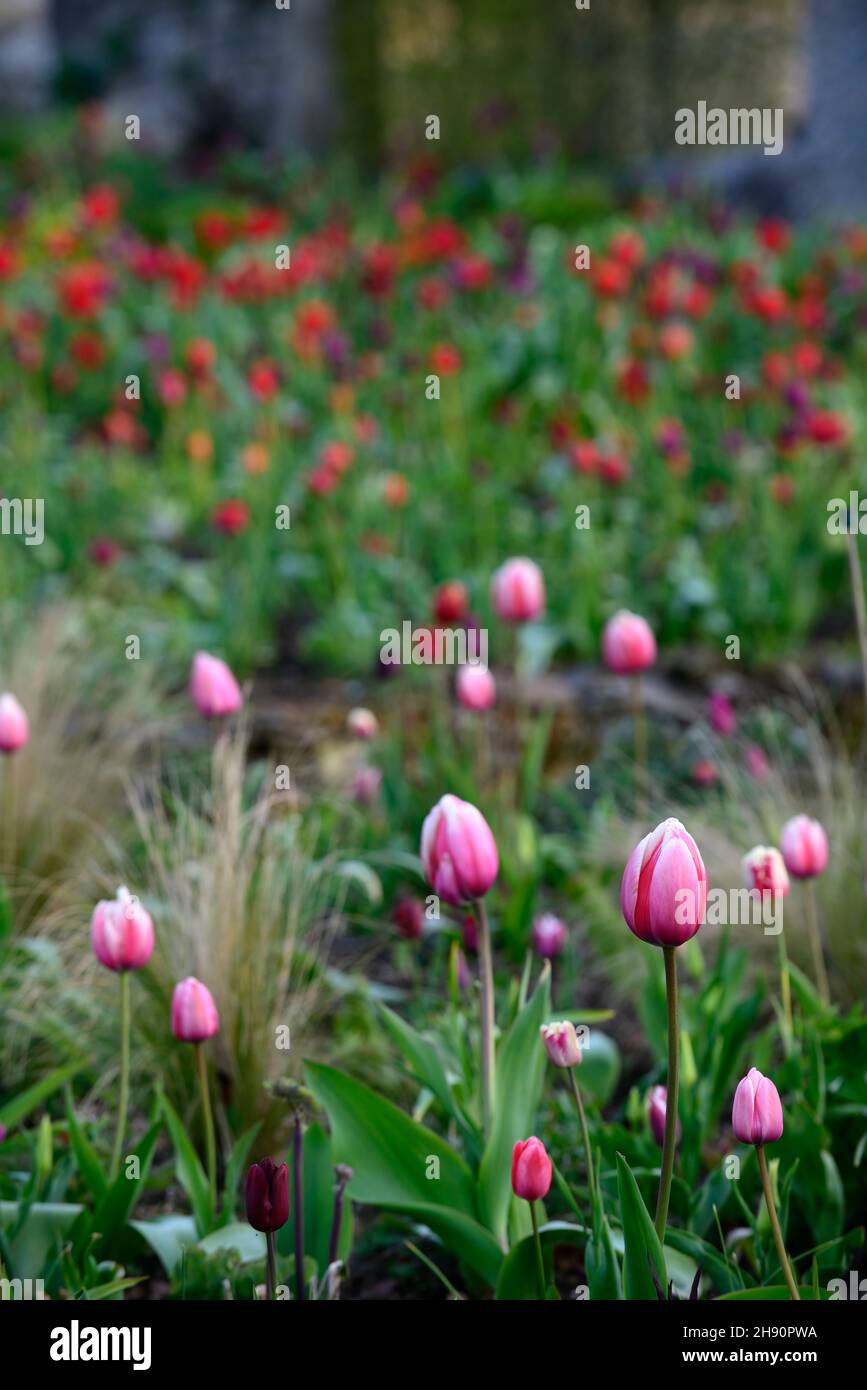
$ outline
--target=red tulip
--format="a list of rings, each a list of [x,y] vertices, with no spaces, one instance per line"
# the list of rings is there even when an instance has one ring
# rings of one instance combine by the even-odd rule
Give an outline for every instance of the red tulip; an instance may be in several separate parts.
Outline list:
[[[552,1178],[552,1164],[543,1144],[537,1137],[532,1136],[526,1140],[516,1142],[513,1151],[511,1174],[512,1189],[516,1196],[530,1202],[543,1199],[550,1189]]]
[[[544,611],[546,598],[544,580],[541,570],[533,561],[524,557],[517,557],[507,561],[494,574],[492,582],[492,602],[497,615],[506,622],[522,622],[536,620]]]
[[[289,1215],[289,1175],[287,1164],[276,1164],[272,1158],[268,1157],[250,1167],[246,1176],[245,1195],[247,1220],[254,1229],[261,1232],[275,1232],[287,1223]]]

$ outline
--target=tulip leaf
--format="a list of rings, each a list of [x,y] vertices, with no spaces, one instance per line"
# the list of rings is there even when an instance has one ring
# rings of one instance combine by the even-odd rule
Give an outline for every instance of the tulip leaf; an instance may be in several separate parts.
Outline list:
[[[194,1218],[186,1214],[173,1213],[159,1216],[151,1220],[133,1220],[128,1224],[139,1233],[158,1257],[167,1275],[172,1278],[185,1250],[197,1244],[197,1233]]]
[[[382,1005],[380,1009],[380,1015],[386,1027],[411,1064],[420,1083],[427,1086],[446,1111],[453,1116],[466,1127],[467,1123],[457,1107],[442,1061],[436,1047],[396,1013]]]
[[[305,1068],[308,1084],[331,1121],[335,1161],[347,1163],[354,1171],[347,1193],[354,1201],[408,1213],[429,1227],[449,1249],[490,1283],[495,1285],[503,1254],[492,1234],[477,1222],[475,1182],[467,1165],[441,1138],[365,1086],[333,1068],[308,1062]]]
[[[582,1059],[575,1076],[583,1094],[590,1096],[601,1105],[605,1104],[615,1091],[621,1070],[620,1054],[616,1043],[609,1035],[593,1027],[589,1032],[586,1042],[582,1046]]]
[[[100,1202],[108,1190],[108,1183],[92,1145],[80,1125],[75,1114],[72,1092],[67,1089],[66,1102],[66,1115],[70,1141],[78,1170],[96,1203]]]
[[[617,1256],[610,1226],[604,1212],[600,1219],[598,1233],[590,1237],[587,1243],[584,1260],[591,1301],[608,1300],[623,1300],[623,1292],[620,1262]]]
[[[788,1301],[791,1297],[788,1287],[784,1284],[738,1290],[720,1295],[716,1301]],[[802,1287],[798,1290],[802,1301],[816,1301],[814,1290],[809,1287]],[[820,1298],[828,1299],[827,1293],[820,1293]]]
[[[48,1202],[35,1202],[24,1209],[21,1203],[0,1201],[0,1230],[13,1226],[13,1233],[7,1239],[12,1268],[11,1277],[36,1278],[41,1277],[51,1256],[59,1252],[71,1229],[85,1211],[80,1205]],[[26,1218],[21,1225],[20,1219],[23,1214]]]
[[[226,1166],[222,1202],[222,1219],[224,1226],[230,1223],[235,1213],[241,1176],[251,1147],[261,1127],[261,1122],[257,1122],[241,1134],[234,1144]]]
[[[175,1152],[175,1170],[179,1183],[189,1198],[199,1235],[205,1236],[212,1225],[212,1215],[208,1179],[181,1120],[164,1094],[161,1098],[162,1108]]]
[[[101,1237],[97,1253],[103,1258],[111,1241],[126,1224],[147,1179],[156,1144],[162,1129],[162,1124],[158,1119],[150,1127],[131,1156],[136,1159],[138,1176],[134,1178],[127,1177],[127,1161],[122,1163],[120,1172],[96,1207],[89,1229]],[[77,1249],[83,1248],[80,1242]]]
[[[494,1115],[491,1135],[481,1161],[479,1176],[480,1202],[483,1219],[498,1238],[505,1237],[511,1191],[511,1162],[514,1143],[530,1136],[537,1112],[546,1060],[546,1052],[540,1038],[540,1028],[548,1017],[550,969],[547,962],[534,994],[518,1015],[497,1050]]]
[[[241,1264],[264,1260],[266,1256],[266,1238],[263,1233],[255,1230],[245,1222],[233,1222],[227,1226],[221,1227],[211,1232],[197,1243],[197,1248],[209,1255],[220,1251],[230,1251],[237,1254]]]
[[[80,1069],[79,1063],[72,1063],[56,1069],[0,1106],[0,1123],[6,1130],[10,1130],[16,1126],[53,1093],[68,1082]]]
[[[496,1288],[496,1299],[501,1300],[540,1300],[538,1265],[534,1236],[530,1235],[514,1245],[503,1262]],[[552,1257],[555,1246],[570,1245],[582,1251],[587,1236],[583,1228],[566,1222],[550,1222],[541,1227],[539,1233],[546,1279],[546,1299],[550,1296],[548,1291],[552,1283]]]
[[[624,1244],[624,1280],[626,1299],[631,1300],[658,1300],[658,1295],[651,1271],[651,1264],[661,1288],[667,1292],[667,1275],[662,1247],[631,1170],[622,1154],[617,1153],[618,1188]]]

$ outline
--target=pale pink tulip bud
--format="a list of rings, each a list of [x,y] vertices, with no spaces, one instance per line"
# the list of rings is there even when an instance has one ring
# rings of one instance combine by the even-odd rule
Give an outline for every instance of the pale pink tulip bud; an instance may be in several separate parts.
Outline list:
[[[818,821],[803,814],[791,819],[784,825],[781,838],[781,848],[786,867],[791,875],[797,878],[811,878],[819,875],[825,870],[828,860],[828,843],[825,831]]]
[[[171,1012],[171,1025],[174,1036],[181,1041],[196,1043],[202,1042],[214,1036],[219,1029],[219,1017],[216,1005],[208,988],[194,977],[190,976],[176,985],[173,994]]]
[[[119,887],[115,900],[102,900],[96,906],[92,915],[91,928],[92,948],[97,959],[109,969],[119,972],[141,968],[150,959],[154,946],[154,931],[151,917],[136,898],[129,893],[126,887]]]
[[[723,736],[730,736],[735,732],[737,722],[734,708],[729,698],[724,693],[715,693],[710,696],[708,703],[708,714],[709,722],[714,731]]]
[[[746,750],[745,759],[747,770],[755,780],[762,781],[766,779],[770,770],[770,766],[767,756],[757,744],[750,744]]]
[[[29,725],[26,713],[13,694],[7,692],[0,696],[0,753],[14,753],[27,743],[29,736]]]
[[[379,796],[382,780],[382,773],[377,767],[366,765],[357,769],[353,776],[351,790],[352,799],[359,805],[368,807],[374,804]]]
[[[779,1093],[770,1078],[764,1076],[754,1067],[739,1083],[735,1095],[732,1114],[732,1125],[736,1137],[741,1143],[764,1144],[778,1140],[783,1132],[783,1115]]]
[[[191,697],[200,714],[207,718],[222,717],[233,714],[241,708],[243,701],[241,691],[233,674],[223,661],[205,652],[199,652],[194,656],[190,682]]]
[[[648,1105],[648,1114],[652,1134],[657,1144],[662,1148],[664,1141],[667,1107],[667,1087],[658,1085],[651,1089]],[[678,1141],[681,1136],[681,1127],[679,1117],[676,1122],[675,1134]]]
[[[696,934],[703,921],[707,899],[707,873],[695,841],[677,819],[668,818],[643,839],[631,854],[625,868],[621,885],[621,906],[627,924],[637,937],[648,943],[666,947],[675,947],[683,944]]]
[[[549,1060],[558,1068],[571,1068],[581,1063],[580,1046],[574,1025],[569,1020],[542,1025],[540,1032]]]
[[[495,612],[502,620],[513,623],[531,621],[540,617],[544,611],[546,599],[544,577],[539,567],[531,560],[525,557],[516,557],[507,561],[495,572],[492,582],[492,601]]]
[[[352,737],[365,741],[375,738],[379,731],[378,721],[372,711],[364,708],[353,708],[347,716],[347,729]]]
[[[451,905],[458,905],[484,896],[495,882],[499,869],[497,847],[491,830],[480,811],[473,805],[447,793],[428,814],[422,828],[420,853],[426,876],[435,893]]]
[[[516,1196],[530,1202],[543,1199],[550,1189],[553,1171],[551,1161],[542,1142],[534,1135],[524,1141],[517,1141],[514,1146],[511,1173],[512,1189]]]
[[[741,860],[746,886],[760,894],[770,893],[776,896],[784,896],[788,894],[790,885],[785,863],[779,850],[774,847],[756,846]]]
[[[635,674],[648,668],[655,662],[657,653],[655,638],[647,622],[641,617],[626,610],[621,610],[610,619],[604,629],[602,639],[602,653],[604,661],[609,670],[618,674]]]
[[[496,690],[494,678],[488,669],[480,665],[466,665],[459,669],[456,680],[456,691],[458,700],[464,708],[475,711],[485,711],[491,708],[495,702]]]
[[[534,950],[545,959],[551,959],[560,954],[565,944],[567,936],[567,929],[565,923],[553,914],[545,913],[538,916],[534,919],[532,929],[532,942]]]

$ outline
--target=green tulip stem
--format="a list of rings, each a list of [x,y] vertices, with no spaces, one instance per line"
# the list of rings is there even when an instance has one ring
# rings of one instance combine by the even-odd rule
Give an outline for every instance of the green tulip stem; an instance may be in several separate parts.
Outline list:
[[[785,1248],[777,1214],[763,1145],[757,1144],[756,1151],[767,1208],[774,1239],[782,1270],[791,1298],[799,1301],[800,1297]]]
[[[535,1202],[531,1201],[529,1203],[536,1255],[540,1298],[544,1300],[546,1296],[546,1283],[543,1256]]]
[[[790,1049],[793,1030],[793,1022],[790,975],[787,948],[786,949],[784,929],[781,928],[778,937],[778,944],[781,996],[785,1025],[785,1039],[787,1055]]]
[[[200,1042],[195,1044],[199,1084],[205,1133],[207,1166],[211,1211],[212,1219],[216,1214],[216,1148],[213,1118],[210,1100],[204,1044]]]
[[[668,1024],[668,1069],[665,1128],[662,1161],[655,1219],[655,1226],[660,1242],[664,1241],[668,1212],[675,1153],[678,1099],[679,1031],[676,956],[676,947],[663,947],[665,967]]]
[[[588,1182],[591,1203],[595,1208],[596,1200],[596,1192],[592,1153],[584,1106],[580,1091],[576,1080],[574,1068],[567,1068],[569,1081],[579,1118],[586,1159]]]
[[[115,1137],[110,1170],[110,1180],[113,1184],[119,1173],[123,1140],[125,1133],[128,1108],[129,1088],[130,1042],[130,994],[129,971],[124,970],[120,972],[121,1004],[121,1054],[120,1087]]]
[[[490,1135],[495,1082],[494,1005],[494,983],[492,953],[489,923],[483,902],[480,898],[476,903],[476,911],[479,930],[479,939],[481,1031],[482,1098],[483,1131],[486,1138]]]
[[[267,1230],[266,1235],[267,1250],[266,1269],[266,1301],[273,1301],[275,1296],[276,1278],[275,1233]]]

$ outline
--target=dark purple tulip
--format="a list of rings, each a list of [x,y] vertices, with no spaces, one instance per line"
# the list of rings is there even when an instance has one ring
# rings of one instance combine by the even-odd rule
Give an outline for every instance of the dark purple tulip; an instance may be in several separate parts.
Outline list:
[[[262,1232],[275,1232],[287,1223],[289,1215],[289,1173],[286,1163],[278,1165],[269,1156],[247,1170],[245,1195],[247,1218],[253,1228]]]

